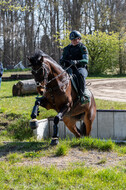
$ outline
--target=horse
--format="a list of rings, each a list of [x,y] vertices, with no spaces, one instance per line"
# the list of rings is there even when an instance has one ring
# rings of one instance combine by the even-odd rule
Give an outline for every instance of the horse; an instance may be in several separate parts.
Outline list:
[[[87,104],[82,105],[78,98],[78,94],[73,85],[72,84],[69,74],[55,61],[48,55],[46,54],[41,50],[37,50],[31,57],[28,57],[29,62],[30,62],[29,66],[36,82],[37,88],[38,93],[42,96],[38,98],[37,99],[31,115],[34,125],[36,123],[36,119],[38,112],[38,107],[41,106],[47,109],[47,110],[52,109],[53,109],[58,113],[54,118],[53,134],[52,138],[51,145],[56,145],[59,143],[58,138],[58,124],[61,119],[62,119],[65,124],[70,131],[78,138],[84,136],[89,136],[92,128],[92,125],[96,115],[96,106],[93,94],[90,92],[91,93],[90,98],[90,102],[86,103]],[[82,120],[82,124],[80,129],[77,128],[76,123],[78,120]]]

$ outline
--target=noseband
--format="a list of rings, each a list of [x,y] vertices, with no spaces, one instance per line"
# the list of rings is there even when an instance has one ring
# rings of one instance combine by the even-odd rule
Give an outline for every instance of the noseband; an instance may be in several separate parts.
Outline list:
[[[36,75],[39,71],[39,70],[43,68],[43,66],[40,67],[40,68],[36,70],[32,69],[32,70]]]
[[[45,88],[45,87],[48,82],[48,71],[45,65],[43,63],[42,66],[36,70],[32,69],[32,73],[33,71],[35,73],[35,76],[42,68],[44,75],[43,73],[44,78],[43,81],[45,84],[43,87],[39,81],[36,81],[37,88],[38,87],[40,87]]]

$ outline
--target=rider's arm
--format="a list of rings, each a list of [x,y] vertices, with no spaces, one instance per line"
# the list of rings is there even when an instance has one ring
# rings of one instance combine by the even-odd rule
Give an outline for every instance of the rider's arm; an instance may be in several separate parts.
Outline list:
[[[77,60],[77,64],[83,67],[85,67],[88,63],[88,51],[86,47],[85,45],[84,47],[83,43],[80,48],[81,50],[82,55],[82,59],[81,60]]]
[[[81,60],[72,60],[73,64],[76,64],[81,67],[86,67],[86,66],[88,63],[88,51],[86,47],[85,47],[82,43],[80,47],[82,58]]]
[[[79,62],[84,64],[88,64],[88,51],[86,47],[84,46],[81,47],[82,57],[84,59],[80,60],[79,61]]]
[[[68,49],[69,47],[68,46],[63,49],[63,53],[61,58],[60,61],[60,65],[64,67],[66,67],[66,63],[67,64],[65,61],[69,59],[68,54]]]
[[[0,67],[0,78],[3,74],[3,66],[1,62]]]

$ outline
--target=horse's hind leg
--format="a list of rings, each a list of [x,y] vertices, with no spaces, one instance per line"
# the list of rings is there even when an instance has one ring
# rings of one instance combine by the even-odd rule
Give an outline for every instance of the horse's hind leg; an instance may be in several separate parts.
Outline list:
[[[81,134],[82,136],[86,136],[86,126],[84,122],[80,125],[82,126],[80,128]]]
[[[77,137],[81,137],[80,131],[76,126],[76,122],[77,120],[72,117],[66,117],[64,118],[63,119],[63,120],[65,124],[68,128],[75,136],[75,137],[79,138]]]
[[[84,127],[83,132],[84,137],[85,136],[89,136],[92,128],[92,125],[93,121],[90,113],[85,113],[84,119],[83,122],[84,120],[83,127]]]

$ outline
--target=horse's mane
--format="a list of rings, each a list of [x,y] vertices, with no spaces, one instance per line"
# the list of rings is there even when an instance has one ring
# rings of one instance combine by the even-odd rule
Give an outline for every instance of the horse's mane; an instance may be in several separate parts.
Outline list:
[[[35,51],[35,57],[43,56],[44,57],[48,59],[55,65],[61,69],[63,70],[63,68],[51,57],[47,54],[43,52],[43,51],[38,49],[38,50]]]

